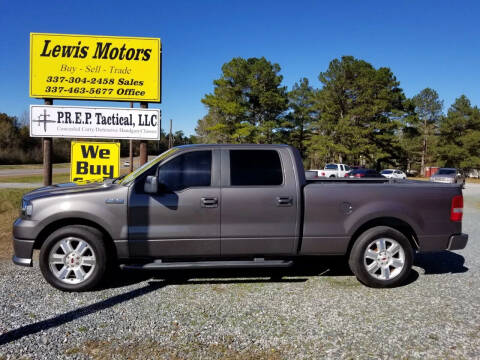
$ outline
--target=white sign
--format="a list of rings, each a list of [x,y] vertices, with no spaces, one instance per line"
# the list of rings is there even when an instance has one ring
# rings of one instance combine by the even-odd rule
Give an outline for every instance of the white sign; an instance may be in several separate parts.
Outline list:
[[[156,140],[160,140],[160,109],[120,108],[91,107],[69,106],[30,105],[30,136],[35,137],[91,138]]]

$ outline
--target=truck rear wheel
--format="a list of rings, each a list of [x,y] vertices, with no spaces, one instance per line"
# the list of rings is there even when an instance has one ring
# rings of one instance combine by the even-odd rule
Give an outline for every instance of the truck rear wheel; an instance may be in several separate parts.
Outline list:
[[[407,238],[399,231],[390,227],[384,226],[378,226],[369,229],[360,235],[354,244],[350,253],[349,264],[352,271],[356,276],[358,280],[368,286],[380,288],[397,286],[403,283],[408,277],[410,273],[413,261],[413,250],[411,245]]]
[[[107,261],[106,251],[101,232],[94,228],[81,225],[65,226],[57,230],[50,235],[43,244],[41,248],[39,262],[42,273],[47,282],[58,289],[65,291],[75,292],[86,291],[95,287],[102,279],[105,273]]]

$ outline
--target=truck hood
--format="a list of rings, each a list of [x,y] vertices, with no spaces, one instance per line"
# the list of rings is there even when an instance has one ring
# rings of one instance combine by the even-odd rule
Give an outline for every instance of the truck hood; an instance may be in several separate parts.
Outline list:
[[[105,182],[103,183],[94,183],[83,185],[78,185],[75,183],[65,183],[48,186],[39,188],[32,191],[24,195],[24,200],[30,200],[49,197],[66,195],[82,193],[91,192],[101,192],[108,191],[121,185]]]

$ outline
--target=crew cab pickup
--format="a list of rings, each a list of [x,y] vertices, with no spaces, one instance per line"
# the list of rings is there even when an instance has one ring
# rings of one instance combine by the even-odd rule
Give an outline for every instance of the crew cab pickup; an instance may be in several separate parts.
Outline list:
[[[384,179],[340,179],[306,180],[301,158],[297,150],[287,145],[187,145],[170,149],[123,178],[88,185],[62,184],[40,188],[23,196],[21,216],[13,224],[14,264],[32,266],[32,249],[40,249],[39,264],[44,277],[52,285],[64,291],[82,291],[91,289],[101,281],[108,267],[118,264],[124,268],[155,269],[274,267],[290,266],[299,256],[346,255],[352,271],[361,282],[372,287],[396,286],[406,280],[412,265],[414,251],[454,250],[466,247],[468,235],[462,233],[463,192],[459,185]]]

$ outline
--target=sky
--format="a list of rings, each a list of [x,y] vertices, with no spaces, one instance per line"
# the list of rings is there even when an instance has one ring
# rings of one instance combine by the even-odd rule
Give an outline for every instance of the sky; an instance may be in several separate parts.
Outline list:
[[[44,100],[29,98],[29,32],[101,35],[159,37],[162,41],[162,104],[150,104],[150,108],[161,108],[164,125],[172,118],[174,131],[181,130],[187,135],[194,134],[197,121],[208,112],[200,100],[205,94],[213,92],[213,80],[221,77],[221,66],[235,57],[266,57],[269,61],[280,64],[283,83],[289,89],[303,77],[307,77],[314,87],[320,88],[319,73],[326,70],[330,61],[347,54],[369,62],[376,67],[390,67],[407,96],[412,97],[426,87],[434,88],[444,101],[444,112],[463,93],[475,104],[480,106],[480,1],[401,1],[346,0],[342,1],[262,1],[215,1],[211,0],[197,1],[122,1],[59,0],[37,1],[20,1],[0,0],[0,112],[19,117],[28,110],[30,104],[42,104]],[[75,105],[128,107],[129,103],[68,100],[54,100],[57,105]]]

